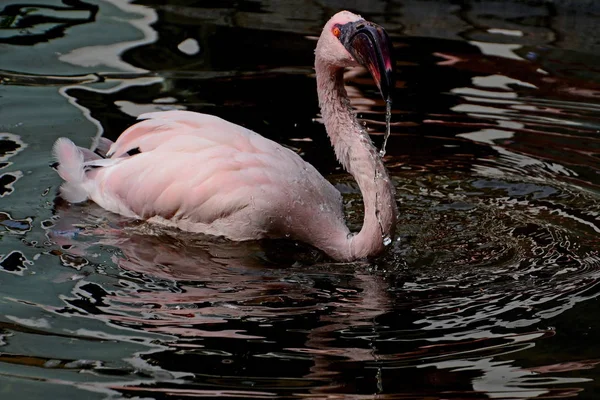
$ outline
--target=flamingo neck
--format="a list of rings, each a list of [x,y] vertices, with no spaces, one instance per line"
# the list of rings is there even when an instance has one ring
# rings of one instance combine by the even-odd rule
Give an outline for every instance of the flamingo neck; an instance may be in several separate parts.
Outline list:
[[[383,251],[393,235],[396,221],[397,210],[394,195],[394,189],[382,160],[368,135],[359,123],[351,107],[343,82],[343,68],[333,67],[327,61],[317,57],[315,67],[319,102],[325,126],[338,160],[357,182],[364,200],[364,219],[362,228],[359,233],[338,239],[343,242],[336,246],[342,253],[338,258],[351,260],[375,255]]]

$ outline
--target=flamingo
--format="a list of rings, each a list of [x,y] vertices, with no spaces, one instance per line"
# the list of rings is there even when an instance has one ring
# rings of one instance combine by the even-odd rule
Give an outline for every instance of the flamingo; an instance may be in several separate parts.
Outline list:
[[[124,216],[178,228],[182,230],[224,237],[234,241],[242,241],[269,238],[289,238],[310,244],[336,260],[345,262],[379,255],[392,240],[397,218],[394,188],[380,156],[352,109],[343,82],[344,69],[361,65],[368,69],[385,100],[389,101],[394,82],[390,40],[384,29],[348,11],[342,11],[334,15],[325,25],[316,45],[315,64],[318,98],[325,127],[338,160],[357,182],[364,200],[364,221],[359,233],[351,233],[345,223],[341,193],[313,167],[292,151],[250,130],[211,115],[179,110],[147,113],[140,116],[141,121],[126,129],[115,143],[104,139],[106,150],[98,149],[100,154],[78,147],[70,139],[58,138],[52,151],[59,164],[56,171],[64,181],[59,194],[70,203],[79,203],[90,199],[105,209]],[[127,154],[134,149],[140,152],[134,155]]]

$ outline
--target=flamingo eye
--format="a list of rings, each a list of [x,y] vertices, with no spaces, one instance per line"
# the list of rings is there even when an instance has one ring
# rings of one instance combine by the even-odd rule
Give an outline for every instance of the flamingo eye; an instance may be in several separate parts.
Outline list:
[[[333,35],[339,38],[340,34],[341,36],[341,31],[339,27],[337,25],[333,27],[332,31]]]

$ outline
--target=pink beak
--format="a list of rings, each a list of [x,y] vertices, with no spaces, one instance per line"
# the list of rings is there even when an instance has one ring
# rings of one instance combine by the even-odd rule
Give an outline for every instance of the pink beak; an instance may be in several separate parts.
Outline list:
[[[339,26],[341,33],[339,39],[345,47],[356,60],[368,69],[380,91],[382,97],[386,100],[391,101],[391,96],[395,83],[395,75],[391,42],[387,33],[383,28],[378,25],[364,20],[360,20]]]

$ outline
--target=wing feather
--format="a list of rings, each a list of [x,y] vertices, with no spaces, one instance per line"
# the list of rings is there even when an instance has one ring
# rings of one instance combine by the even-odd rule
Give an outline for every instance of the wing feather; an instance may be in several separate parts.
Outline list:
[[[250,146],[250,141],[253,136],[259,136],[254,132],[215,116],[186,111],[174,110],[165,112],[147,113],[139,116],[143,120],[127,129],[110,148],[108,155],[113,158],[120,157],[129,151],[138,148],[142,153],[160,148],[171,149],[184,142],[192,143],[192,138],[197,139],[187,151],[195,151],[218,144],[226,144],[231,147],[246,151]]]

